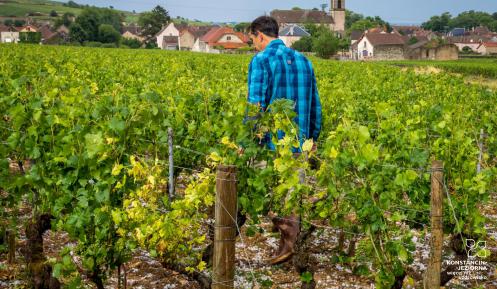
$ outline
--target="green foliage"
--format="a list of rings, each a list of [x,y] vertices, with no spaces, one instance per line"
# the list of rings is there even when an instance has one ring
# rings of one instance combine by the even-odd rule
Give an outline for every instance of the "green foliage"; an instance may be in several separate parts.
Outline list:
[[[21,27],[25,25],[27,23],[23,20],[16,19],[15,21],[14,19],[14,26],[17,27]]]
[[[410,38],[409,39],[407,44],[409,45],[412,45],[418,43],[419,41],[416,37],[412,37]]]
[[[304,36],[299,40],[295,42],[292,44],[292,48],[298,51],[303,52],[311,52],[313,51],[312,47],[313,43],[313,38],[310,36]]]
[[[484,219],[476,205],[488,202],[489,192],[496,186],[497,120],[494,110],[497,93],[465,83],[463,78],[448,74],[427,75],[382,64],[333,62],[313,59],[325,119],[317,152],[311,150],[313,141],[299,142],[293,101],[282,99],[274,101],[266,112],[246,103],[246,77],[250,56],[188,54],[160,51],[139,51],[21,45],[0,50],[0,112],[0,137],[6,143],[0,146],[0,188],[7,193],[0,196],[0,214],[12,225],[16,214],[5,214],[4,208],[19,208],[21,201],[33,204],[38,211],[51,212],[55,217],[54,230],[66,231],[75,246],[72,251],[81,257],[84,272],[105,279],[112,270],[129,259],[135,249],[146,250],[164,262],[181,262],[194,271],[203,271],[207,265],[200,260],[206,244],[205,218],[214,201],[217,164],[236,164],[239,207],[257,225],[259,216],[271,209],[282,216],[296,210],[304,222],[319,220],[362,236],[356,256],[352,258],[357,272],[376,279],[377,288],[391,288],[393,281],[411,263],[414,249],[410,233],[414,222],[429,225],[428,210],[430,199],[430,163],[434,158],[444,161],[446,186],[458,222],[446,200],[443,226],[453,233],[461,232],[473,236],[485,236]],[[175,165],[187,169],[187,188],[171,202],[167,197],[167,128],[174,128],[175,145],[203,153],[207,156],[178,149],[174,152]],[[68,277],[63,281],[81,283],[81,278],[66,249],[54,266],[54,274]],[[32,160],[33,165],[22,175],[9,173],[9,160]],[[480,129],[487,133],[481,173],[476,172]],[[276,149],[270,152],[259,142],[270,132]],[[318,157],[322,165],[315,170],[307,164],[306,157]],[[312,182],[299,182],[299,171],[303,171]],[[302,147],[303,153],[294,157],[292,147]],[[266,168],[251,165],[264,160]],[[243,123],[245,115],[258,117]],[[282,139],[276,138],[277,132],[285,132]]]
[[[19,41],[20,43],[24,43],[39,44],[41,41],[41,33],[39,32],[20,32],[19,35]]]
[[[76,42],[82,43],[86,41],[90,38],[87,32],[83,28],[80,24],[76,23],[73,23],[69,28],[70,33],[70,37],[71,41]]]
[[[163,27],[169,23],[170,19],[169,13],[166,9],[161,6],[157,5],[152,11],[148,12],[141,13],[139,18],[138,23],[142,28],[142,34],[145,38],[147,43],[152,41],[154,37]]]
[[[242,32],[244,33],[248,31],[248,27],[249,28],[251,23],[247,22],[239,22],[241,23],[237,23],[234,27],[234,30],[238,32]]]
[[[71,17],[74,17],[75,15],[71,13],[67,12],[62,15],[62,17],[56,19],[54,26],[57,27],[59,27],[63,25],[67,27],[70,27],[71,23]]]
[[[49,15],[51,17],[58,17],[58,13],[54,10],[52,10]]]
[[[356,30],[364,31],[375,27],[385,28],[388,32],[392,32],[392,28],[390,24],[378,16],[372,17],[371,16],[365,17],[361,14],[355,13],[351,11],[347,10],[346,13],[346,21],[345,25],[346,31],[351,32],[349,31]]]
[[[425,29],[440,32],[447,32],[454,28],[462,28],[471,29],[475,27],[484,26],[488,27],[492,31],[497,31],[497,19],[492,15],[486,12],[482,12],[472,10],[463,12],[456,17],[452,17],[450,13],[446,12],[439,16],[433,16],[427,21],[422,24],[422,27]]]
[[[141,47],[142,45],[142,44],[139,40],[135,39],[127,38],[122,38],[121,40],[121,44],[133,49],[137,49]]]
[[[14,20],[10,19],[5,19],[4,21],[4,25],[7,26],[14,26]]]
[[[336,54],[337,51],[339,46],[339,40],[330,32],[322,32],[324,33],[320,33],[320,34],[317,38],[313,39],[313,43],[312,47],[317,56],[323,58],[327,59]]]
[[[117,43],[119,42],[121,38],[121,34],[111,25],[107,24],[101,24],[98,29],[98,38],[100,42],[105,43]]]
[[[121,28],[123,20],[123,15],[116,11],[111,9],[91,7],[89,8],[85,8],[70,27],[71,31],[70,35],[72,39],[79,41],[101,41],[101,36],[99,30],[101,25],[109,25],[113,27],[115,31],[121,31]],[[110,36],[108,40],[114,40],[115,37],[109,35],[113,34],[108,28],[104,28],[105,36]],[[72,29],[75,24],[76,28]]]

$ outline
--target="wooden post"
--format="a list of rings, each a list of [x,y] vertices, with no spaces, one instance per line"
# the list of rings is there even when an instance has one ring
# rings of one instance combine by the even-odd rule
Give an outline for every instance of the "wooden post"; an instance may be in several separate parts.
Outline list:
[[[440,289],[440,279],[442,260],[443,232],[443,163],[440,161],[433,161],[432,165],[431,188],[431,246],[430,257],[425,276],[425,280],[424,289]]]
[[[480,173],[481,171],[482,166],[483,152],[483,145],[484,131],[482,128],[480,133],[479,148],[479,154],[477,168],[477,173]]]
[[[168,148],[169,160],[169,199],[171,202],[174,196],[174,168],[173,147],[173,129],[169,127],[168,132],[168,144],[169,150]]]
[[[16,241],[15,243],[15,234],[13,230],[8,230],[7,229],[6,234],[8,245],[8,260],[7,258],[8,264],[13,264],[15,261]]]
[[[226,166],[220,165],[217,170],[216,191],[215,220],[214,245],[213,262],[213,270],[212,289],[234,288],[235,252],[237,204],[236,173],[236,166]]]

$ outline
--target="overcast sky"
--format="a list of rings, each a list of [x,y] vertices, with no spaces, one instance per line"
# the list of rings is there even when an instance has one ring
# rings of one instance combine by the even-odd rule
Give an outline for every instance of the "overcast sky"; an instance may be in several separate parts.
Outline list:
[[[323,3],[330,3],[329,0],[255,0],[170,0],[165,1],[157,0],[75,0],[75,2],[99,6],[113,6],[117,9],[139,12],[149,10],[158,4],[165,7],[173,17],[180,16],[188,18],[214,22],[249,21],[274,9],[289,9],[295,6],[303,8],[314,8]],[[369,16],[379,16],[392,23],[405,24],[410,23],[414,24],[423,22],[433,15],[437,15],[446,12],[451,12],[454,16],[463,11],[472,10],[491,12],[497,12],[497,0],[349,0],[345,2],[347,9]]]

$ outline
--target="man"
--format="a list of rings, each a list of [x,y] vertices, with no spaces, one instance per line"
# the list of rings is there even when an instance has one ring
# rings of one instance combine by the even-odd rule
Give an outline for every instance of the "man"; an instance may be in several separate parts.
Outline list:
[[[296,121],[299,127],[299,134],[301,145],[305,139],[313,139],[316,143],[321,130],[321,106],[314,71],[310,62],[305,56],[285,46],[284,42],[278,38],[279,28],[275,19],[265,16],[261,16],[252,22],[249,28],[250,37],[255,48],[260,52],[254,56],[250,64],[248,80],[248,102],[259,106],[264,112],[270,104],[277,99],[289,99],[295,102]],[[300,230],[299,219],[294,216],[283,218],[273,216],[272,220],[275,228],[280,231],[280,244],[275,256],[271,261],[271,265],[284,262],[290,259],[294,252],[294,247]],[[269,141],[267,145],[270,149],[274,149],[274,145]]]

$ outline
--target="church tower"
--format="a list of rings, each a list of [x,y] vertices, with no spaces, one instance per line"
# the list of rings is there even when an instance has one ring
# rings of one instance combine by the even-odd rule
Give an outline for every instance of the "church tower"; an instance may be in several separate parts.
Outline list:
[[[333,18],[334,22],[333,30],[339,32],[344,32],[345,30],[345,20],[346,16],[345,5],[345,0],[331,0],[331,14]]]

